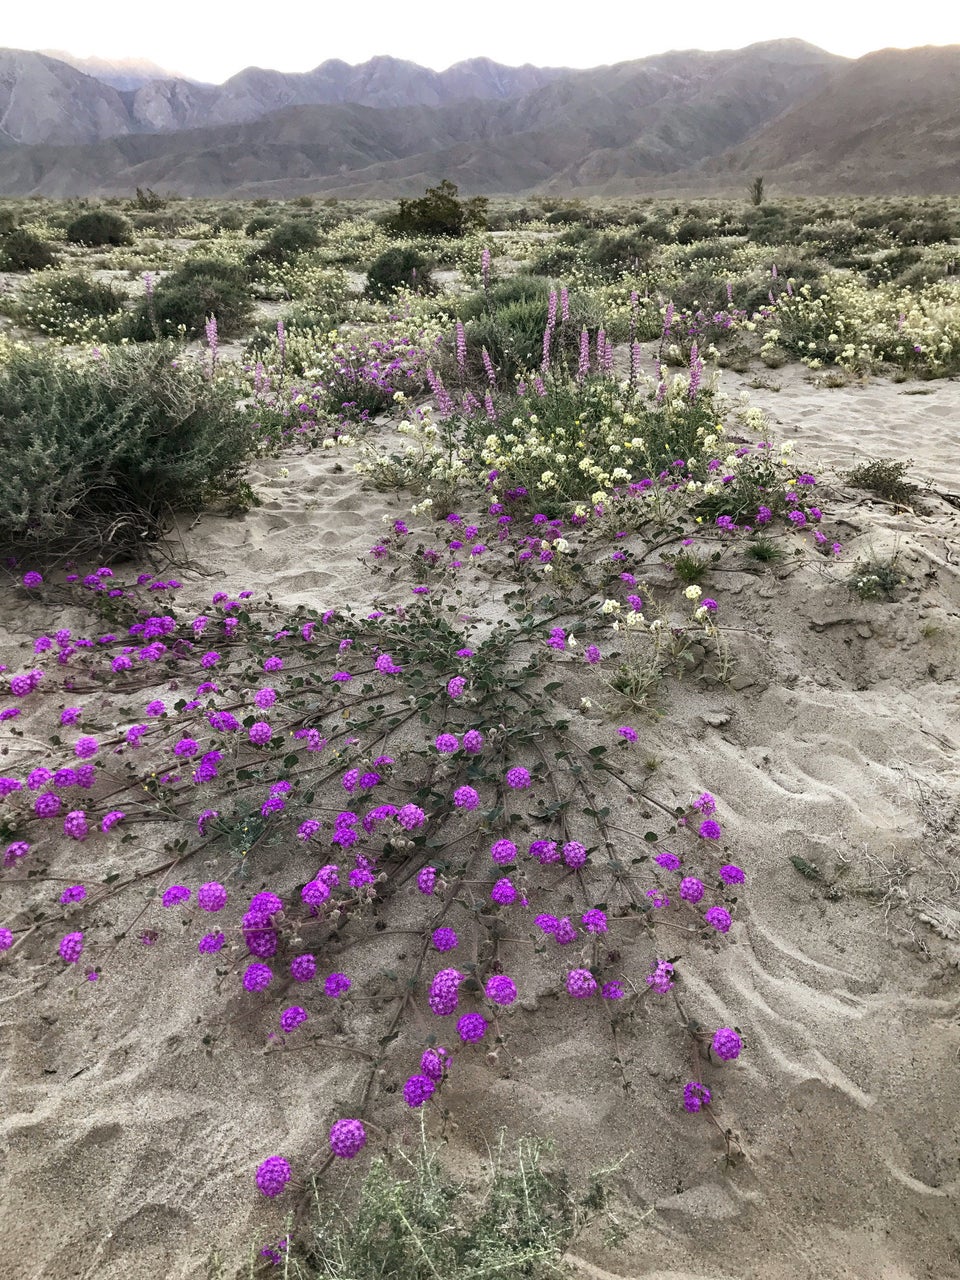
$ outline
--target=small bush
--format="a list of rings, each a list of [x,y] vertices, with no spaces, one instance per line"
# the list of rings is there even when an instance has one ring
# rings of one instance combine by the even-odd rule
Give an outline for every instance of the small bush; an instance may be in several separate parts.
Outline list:
[[[297,218],[282,223],[273,229],[266,244],[249,255],[248,261],[253,265],[266,262],[279,264],[296,255],[317,247],[320,243],[320,235],[312,220],[305,218]]]
[[[22,227],[17,227],[0,239],[0,265],[6,270],[13,272],[44,269],[54,264],[57,260],[55,253],[49,244],[34,233]]]
[[[4,208],[0,208],[0,236],[6,236],[16,227],[17,220],[13,210]]]
[[[905,478],[913,460],[904,461],[885,458],[881,458],[856,466],[847,473],[846,479],[853,487],[865,490],[898,505],[912,507],[914,511],[923,511],[922,507],[916,502],[921,488]]]
[[[213,498],[239,504],[244,498],[243,461],[252,444],[251,427],[235,409],[235,391],[206,380],[198,365],[177,361],[177,347],[162,343],[153,348],[115,348],[108,357],[84,361],[68,358],[49,348],[15,351],[0,368],[0,410],[6,450],[18,466],[0,471],[0,546],[19,557],[40,558],[59,551],[127,553],[158,537],[171,510],[198,508]]]
[[[487,199],[479,196],[463,202],[459,199],[458,186],[445,179],[437,187],[427,188],[424,197],[416,200],[401,200],[397,211],[387,224],[391,230],[400,235],[428,235],[460,237],[472,230],[486,228]]]
[[[182,325],[188,337],[198,336],[203,333],[206,320],[211,314],[216,316],[220,338],[235,336],[248,329],[252,308],[247,271],[243,266],[212,258],[187,258],[177,270],[159,282],[152,302],[145,299],[131,323],[131,336],[138,341],[149,341],[156,337],[173,336]]]
[[[431,273],[432,263],[416,249],[396,247],[385,251],[372,262],[367,273],[366,293],[371,297],[384,298],[396,293],[402,286],[416,293],[424,294],[433,292],[435,287]]]
[[[16,297],[12,314],[19,322],[48,335],[76,341],[89,339],[102,340],[112,336],[125,304],[126,294],[107,283],[95,280],[81,272],[72,273],[52,272],[32,277]]]
[[[277,224],[277,220],[275,216],[268,214],[256,214],[249,220],[244,229],[246,237],[255,237],[260,235],[267,231],[272,230]]]
[[[898,568],[898,555],[895,553],[886,559],[875,556],[858,563],[848,579],[848,585],[852,593],[865,601],[892,600],[897,587],[903,584],[905,580]]]
[[[66,232],[67,240],[72,243],[90,246],[125,245],[132,243],[132,230],[127,220],[118,214],[106,209],[99,209],[83,213],[69,223]]]

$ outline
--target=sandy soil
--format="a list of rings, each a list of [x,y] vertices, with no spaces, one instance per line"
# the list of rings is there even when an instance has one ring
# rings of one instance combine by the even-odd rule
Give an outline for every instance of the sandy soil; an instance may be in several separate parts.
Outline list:
[[[897,511],[833,480],[826,503],[847,547],[842,561],[780,575],[725,572],[715,582],[739,661],[738,689],[671,685],[662,717],[643,722],[643,754],[661,759],[651,786],[670,805],[708,788],[720,798],[731,855],[749,874],[727,948],[684,955],[684,1001],[706,1025],[739,1025],[748,1046],[740,1061],[714,1073],[721,1120],[739,1134],[746,1156],[728,1169],[718,1134],[676,1102],[691,1063],[677,1051],[676,1014],[651,1005],[618,1073],[612,1042],[592,1011],[555,1000],[549,957],[524,966],[524,1007],[511,1022],[510,1051],[493,1067],[480,1054],[458,1066],[445,1099],[458,1120],[447,1153],[457,1168],[473,1169],[500,1122],[513,1132],[551,1138],[575,1180],[624,1155],[615,1184],[627,1240],[612,1251],[591,1233],[575,1245],[575,1270],[596,1280],[935,1280],[960,1276],[960,1023],[960,510],[932,492],[927,516]],[[5,1051],[0,1072],[0,1277],[70,1280],[201,1277],[211,1248],[220,1248],[232,1276],[253,1239],[264,1244],[281,1229],[283,1212],[256,1196],[251,1171],[263,1156],[283,1151],[301,1169],[323,1145],[330,1116],[347,1104],[361,1065],[325,1052],[265,1052],[265,1025],[230,988],[217,997],[207,964],[178,943],[179,928],[133,890],[97,908],[105,978],[93,986],[24,957],[0,976]],[[265,504],[241,518],[206,516],[182,535],[185,554],[216,577],[180,574],[197,600],[224,583],[288,605],[360,604],[391,592],[358,562],[405,503],[364,489],[345,457],[322,452],[258,464],[253,481]],[[911,457],[937,490],[960,491],[960,381],[900,386],[879,381],[838,389],[811,386],[801,368],[759,372],[782,390],[749,392],[805,464],[829,477],[862,456]],[[863,603],[843,585],[855,556],[898,548],[907,582],[896,603]],[[10,591],[0,657],[12,666],[28,661],[19,643],[48,623]],[[143,910],[162,934],[154,947],[108,943]],[[106,855],[96,841],[77,847],[66,877],[95,876]],[[630,935],[623,940],[625,966],[645,972],[650,948]],[[386,1095],[379,1116],[401,1136],[413,1127]],[[582,740],[602,741],[607,723],[573,712]],[[377,992],[377,960],[364,957],[358,984]],[[788,861],[793,854],[820,868],[821,880],[805,880]],[[214,858],[187,883],[228,874],[226,861]],[[360,1004],[342,1014],[346,1030],[362,1030],[368,1015]],[[155,858],[160,839],[149,834],[136,853]],[[757,376],[723,375],[732,393]],[[397,1055],[396,1079],[410,1070],[410,1051]],[[296,851],[278,874],[295,884]],[[636,825],[636,812],[624,807],[617,820]],[[250,892],[275,871],[260,867]],[[214,1026],[210,1052],[199,1041]]]

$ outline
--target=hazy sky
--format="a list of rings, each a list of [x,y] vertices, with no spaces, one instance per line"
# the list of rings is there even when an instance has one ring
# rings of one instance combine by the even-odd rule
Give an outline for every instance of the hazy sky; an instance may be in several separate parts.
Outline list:
[[[768,0],[687,0],[676,8],[612,0],[595,6],[579,0],[489,0],[477,6],[438,0],[343,0],[284,0],[273,5],[172,0],[138,4],[137,0],[98,0],[93,7],[66,0],[27,4],[6,0],[0,36],[5,47],[67,50],[77,56],[143,57],[194,78],[218,83],[248,65],[302,72],[333,56],[355,64],[377,54],[389,54],[440,70],[461,59],[481,54],[510,65],[532,62],[544,66],[589,67],[646,56],[672,49],[725,49],[776,38],[796,36],[836,53],[855,57],[881,47],[960,43],[960,17],[954,4],[880,4],[869,7],[853,0],[809,0],[796,6],[771,5]]]

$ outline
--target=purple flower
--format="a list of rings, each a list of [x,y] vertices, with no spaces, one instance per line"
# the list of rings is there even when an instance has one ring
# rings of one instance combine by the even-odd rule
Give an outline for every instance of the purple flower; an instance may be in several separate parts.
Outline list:
[[[488,1000],[498,1005],[505,1006],[515,1003],[517,997],[517,988],[512,979],[506,975],[493,975],[487,982],[485,989],[485,994]]]
[[[434,931],[432,937],[432,942],[435,949],[440,952],[446,952],[456,948],[458,944],[458,936],[452,928],[442,927]]]
[[[446,687],[448,695],[453,699],[459,698],[463,693],[466,687],[467,682],[465,678],[457,675],[449,680]]]
[[[435,868],[430,865],[421,869],[417,877],[417,885],[420,892],[425,895],[432,895],[435,885],[437,872]]]
[[[306,1010],[299,1006],[291,1006],[281,1012],[280,1019],[280,1027],[283,1032],[289,1034],[306,1021],[308,1016]]]
[[[161,700],[153,700],[146,705],[145,712],[146,714],[153,717],[159,717],[165,713],[165,703]]]
[[[491,891],[491,899],[499,905],[508,905],[516,901],[517,893],[516,889],[508,877],[504,877],[496,881]]]
[[[77,722],[81,715],[81,708],[75,707],[65,708],[61,713],[60,720],[61,725],[66,726],[71,725]]]
[[[114,826],[125,818],[125,811],[117,810],[113,810],[105,814],[101,822],[101,828],[104,832],[108,831]]]
[[[545,840],[536,840],[531,842],[528,854],[543,865],[548,865],[558,861],[560,857],[557,841]]]
[[[469,1013],[462,1016],[457,1023],[457,1032],[462,1042],[467,1043],[477,1042],[483,1038],[488,1024],[486,1019],[480,1013]]]
[[[601,991],[602,998],[612,1000],[624,999],[625,995],[625,991],[621,982],[614,980],[604,984]]]
[[[307,841],[320,830],[320,822],[314,819],[306,819],[298,828],[296,837],[302,841]]]
[[[42,585],[43,579],[39,573],[34,571],[30,571],[24,574],[22,581],[25,588],[34,589]]]
[[[585,929],[591,933],[606,933],[608,930],[608,924],[606,914],[602,911],[598,909],[590,909],[583,913],[581,918]]]
[[[89,736],[83,736],[78,739],[74,746],[74,752],[77,757],[83,759],[91,757],[96,754],[99,749],[99,744],[96,738]]]
[[[507,839],[498,839],[491,847],[490,853],[493,861],[499,865],[506,865],[514,861],[517,855],[517,849],[515,844],[511,841]]]
[[[617,732],[621,736],[629,743],[634,743],[638,741],[638,735],[636,730],[629,726],[621,726]]]
[[[580,968],[571,970],[567,975],[566,988],[570,995],[579,999],[592,996],[597,991],[597,982],[588,969]]]
[[[426,816],[423,810],[414,804],[406,804],[400,808],[395,816],[398,823],[405,831],[414,830],[425,823]]]
[[[334,999],[347,992],[350,988],[352,984],[350,979],[344,973],[332,973],[326,979],[324,985],[325,996]]]
[[[563,860],[566,865],[574,869],[582,868],[585,864],[587,859],[587,851],[585,847],[581,842],[575,841],[568,841],[563,846]]]
[[[283,668],[283,660],[279,657],[274,655],[266,659],[263,664],[264,671],[269,672],[278,671]]]
[[[694,904],[700,901],[704,893],[704,886],[702,882],[695,877],[686,877],[680,881],[680,896],[685,900]]]
[[[678,871],[681,865],[681,861],[678,856],[667,850],[656,855],[653,860],[659,865],[665,869],[671,871]]]
[[[3,866],[8,867],[12,866],[29,852],[31,846],[26,841],[16,841],[8,845],[3,856]]]
[[[242,981],[246,992],[257,992],[265,990],[270,984],[273,978],[273,972],[269,966],[261,963],[251,963],[245,970]]]
[[[82,953],[84,940],[83,933],[78,931],[65,935],[61,940],[58,948],[60,956],[64,962],[72,964],[78,961]]]
[[[515,766],[507,771],[505,778],[507,785],[512,789],[518,790],[528,788],[531,784],[531,775],[527,769],[519,766]]]
[[[704,792],[693,803],[693,809],[701,813],[707,818],[716,812],[716,801],[714,796],[708,792]]]
[[[448,1055],[446,1049],[440,1046],[426,1050],[421,1058],[420,1068],[422,1073],[435,1083],[440,1082],[446,1069],[451,1065],[452,1060]]]
[[[711,1047],[713,1052],[723,1061],[729,1061],[737,1058],[742,1051],[742,1039],[733,1029],[724,1027],[718,1029],[714,1034]]]
[[[333,1154],[341,1158],[354,1158],[368,1141],[365,1129],[360,1119],[340,1119],[334,1123],[330,1130],[329,1141]]]
[[[254,696],[254,704],[260,710],[266,710],[274,704],[276,700],[276,690],[271,687],[267,687],[258,690]]]
[[[260,721],[253,724],[248,731],[249,740],[255,745],[259,746],[268,744],[271,740],[272,736],[272,728],[268,723]]]
[[[316,960],[312,954],[302,954],[293,959],[290,966],[290,974],[296,981],[303,982],[312,980],[316,972]]]
[[[4,928],[0,928],[0,952],[8,950],[12,947],[14,935],[11,930]]]
[[[198,833],[202,836],[206,835],[206,828],[209,822],[219,817],[219,812],[212,809],[205,809],[198,815],[197,822]]]
[[[169,909],[189,900],[191,895],[190,889],[181,885],[175,885],[169,887],[164,893],[162,897],[162,906]]]
[[[719,877],[724,884],[730,885],[743,883],[745,880],[745,874],[741,868],[734,864],[726,864],[719,869]]]
[[[655,969],[645,977],[646,984],[662,994],[666,994],[674,984],[673,978],[674,968],[673,964],[663,960],[657,960]]]
[[[258,1166],[256,1173],[256,1184],[261,1193],[268,1198],[274,1198],[282,1192],[292,1176],[290,1165],[282,1156],[271,1156]]]
[[[702,838],[712,840],[719,840],[722,834],[722,830],[720,824],[712,819],[708,819],[700,824],[699,834]]]
[[[64,821],[64,835],[82,842],[89,832],[84,810],[76,810],[68,813]]]
[[[590,644],[584,650],[583,657],[585,662],[590,665],[594,665],[600,662],[602,657],[601,652],[596,645]]]
[[[437,736],[435,742],[435,746],[438,752],[442,754],[450,754],[456,752],[459,748],[459,742],[455,735],[446,733]]]
[[[484,744],[483,734],[477,730],[473,729],[466,732],[463,737],[463,749],[470,754],[476,754],[480,752]]]
[[[731,928],[732,918],[729,912],[724,907],[714,906],[707,910],[704,917],[705,921],[718,931],[725,934]]]
[[[428,998],[430,1007],[433,1013],[438,1016],[447,1016],[456,1010],[458,1003],[458,994],[459,986],[465,976],[457,970],[450,968],[439,971],[432,981]]]
[[[435,1081],[425,1074],[415,1074],[405,1081],[403,1090],[404,1098],[408,1106],[412,1108],[418,1108],[431,1098],[436,1088]]]
[[[651,899],[651,905],[656,909],[661,909],[669,906],[669,899],[660,889],[650,889],[646,891],[646,896]]]
[[[199,887],[197,895],[197,902],[201,909],[208,912],[217,912],[223,909],[227,904],[228,896],[226,889],[217,882],[206,882]]]
[[[480,798],[476,790],[469,786],[465,785],[458,788],[454,793],[453,802],[456,807],[465,809],[472,810],[478,807]]]
[[[86,888],[81,884],[77,884],[64,890],[59,899],[61,904],[66,904],[83,901],[87,895]]]
[[[684,1086],[683,1103],[685,1110],[690,1113],[699,1112],[702,1106],[710,1104],[712,1095],[709,1089],[701,1083],[691,1081]]]
[[[221,932],[205,934],[198,943],[198,950],[199,954],[215,953],[219,952],[225,944],[226,940],[225,935]]]

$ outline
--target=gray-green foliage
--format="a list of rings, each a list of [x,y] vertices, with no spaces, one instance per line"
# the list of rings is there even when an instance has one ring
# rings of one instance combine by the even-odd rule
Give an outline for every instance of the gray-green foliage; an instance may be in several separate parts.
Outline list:
[[[487,1278],[544,1280],[568,1274],[561,1259],[580,1226],[606,1203],[602,1175],[598,1175],[580,1200],[573,1195],[564,1172],[547,1169],[539,1143],[521,1140],[509,1154],[502,1136],[480,1187],[474,1194],[448,1174],[423,1138],[414,1159],[402,1155],[399,1173],[383,1159],[375,1160],[363,1182],[356,1206],[330,1208],[328,1198],[318,1195],[312,1238],[303,1250],[295,1247],[286,1261],[286,1273],[297,1280],[483,1280]]]
[[[21,558],[36,559],[71,547],[102,553],[127,551],[157,536],[172,509],[198,508],[211,498],[239,504],[250,494],[243,481],[243,461],[252,443],[251,425],[236,410],[231,390],[211,382],[170,343],[140,348],[115,348],[105,357],[77,361],[50,349],[15,350],[0,368],[0,429],[7,466],[0,471],[0,546]]]

